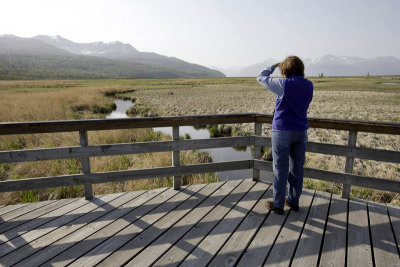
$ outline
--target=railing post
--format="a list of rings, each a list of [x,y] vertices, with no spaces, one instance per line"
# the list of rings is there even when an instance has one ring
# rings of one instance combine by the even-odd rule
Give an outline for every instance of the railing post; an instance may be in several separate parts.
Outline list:
[[[82,167],[82,170],[84,174],[89,174],[91,173],[90,162],[89,158],[87,157],[83,158],[80,158],[81,163]],[[93,199],[93,193],[92,184],[85,184],[84,187],[85,194],[85,198],[86,200],[90,200]],[[80,145],[83,146],[88,146],[88,138],[87,131],[79,131],[80,139]]]
[[[349,135],[348,146],[349,148],[353,148],[356,147],[357,133],[358,132],[353,131],[349,131]],[[351,174],[353,170],[354,158],[355,157],[346,157],[345,172]],[[347,198],[347,200],[350,196],[351,185],[349,184],[343,184],[342,194],[342,198]]]
[[[172,151],[172,165],[177,167],[180,166],[180,151]],[[179,190],[180,189],[181,181],[181,176],[174,176],[173,185],[173,186],[175,190]],[[175,141],[179,140],[179,126],[173,126],[173,140]]]
[[[253,159],[261,159],[261,146],[255,145],[254,146],[253,155]],[[262,123],[260,123],[256,122],[254,132],[255,136],[261,136],[262,134]],[[253,168],[253,181],[259,181],[260,179],[260,170],[258,169]]]

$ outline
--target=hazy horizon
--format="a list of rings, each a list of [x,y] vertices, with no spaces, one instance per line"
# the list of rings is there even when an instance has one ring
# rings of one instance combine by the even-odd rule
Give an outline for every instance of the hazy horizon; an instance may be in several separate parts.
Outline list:
[[[3,10],[7,10],[0,18],[0,34],[11,34],[22,37],[32,37],[38,35],[58,35],[75,42],[85,43],[99,41],[108,42],[119,41],[130,44],[138,50],[158,53],[163,55],[176,57],[189,62],[212,67],[226,68],[253,65],[270,58],[279,60],[290,54],[295,54],[303,58],[313,58],[326,55],[349,56],[368,58],[392,56],[400,58],[400,31],[397,17],[400,12],[400,1],[317,1],[250,1],[185,1],[181,0],[171,1],[79,1],[32,1],[17,0],[3,2]]]

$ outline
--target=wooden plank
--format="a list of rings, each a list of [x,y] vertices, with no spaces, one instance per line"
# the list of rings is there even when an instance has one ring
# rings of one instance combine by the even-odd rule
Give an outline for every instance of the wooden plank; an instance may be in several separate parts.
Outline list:
[[[393,233],[397,243],[397,245],[399,256],[400,254],[400,207],[388,206],[388,212],[390,219],[390,220],[392,227],[394,233]]]
[[[308,117],[308,123],[310,127],[315,128],[320,128],[351,131],[365,132],[400,135],[400,123],[390,122],[378,122],[358,120],[327,119],[319,118]],[[257,113],[255,120],[257,122],[268,123],[272,123],[272,115],[268,114],[263,114]]]
[[[4,206],[0,211],[0,216],[2,216],[2,215],[17,209],[22,208],[22,207],[27,205],[31,203],[22,203],[24,204],[20,204]]]
[[[316,192],[313,200],[311,209],[307,218],[307,220],[300,238],[291,266],[317,266],[321,245],[323,240],[323,236],[326,222],[331,195],[330,193],[322,192]]]
[[[374,254],[375,266],[380,266],[384,267],[389,266],[400,266],[400,260],[397,248],[396,243],[390,223],[389,217],[387,211],[387,207],[383,204],[368,202],[368,210],[370,222],[370,227],[372,239],[372,243]]]
[[[10,220],[6,222],[1,225],[1,234],[5,234],[6,232],[18,227],[19,226],[26,224],[35,219],[58,208],[71,202],[75,200],[73,199],[60,199],[62,200],[53,201],[50,203],[32,211]]]
[[[182,187],[181,192],[171,189],[153,199],[140,207],[133,212],[115,221],[110,227],[104,228],[106,231],[100,230],[104,233],[100,235],[106,235],[107,238],[97,245],[87,253],[81,257],[75,262],[71,264],[75,266],[93,266],[98,264],[103,261],[122,246],[139,234],[179,205],[185,200],[202,188],[205,185],[196,185],[188,188]],[[118,261],[112,265],[120,265]]]
[[[216,191],[214,193],[198,206],[193,209],[170,229],[156,240],[143,251],[139,254],[129,263],[130,265],[145,266],[149,266],[156,261],[167,251],[184,235],[189,231],[215,207],[226,197],[227,197],[232,190],[234,190],[241,181],[239,180],[234,180],[226,183]]]
[[[332,195],[330,208],[328,221],[320,260],[320,266],[345,266],[346,250],[346,240],[348,199],[343,199],[338,195]]]
[[[400,181],[373,177],[350,174],[340,173],[335,172],[316,169],[308,168],[304,167],[304,177],[327,181],[332,182],[350,184],[356,186],[364,187],[393,192],[400,193]],[[268,171],[272,171],[272,163],[260,160],[254,160],[254,166],[262,170]]]
[[[205,266],[212,260],[214,256],[229,238],[235,230],[243,221],[267,189],[269,187],[262,183],[258,183],[253,187],[249,191],[236,205],[202,241],[185,259],[181,266]]]
[[[138,266],[135,261],[127,263],[132,259],[151,243],[155,240],[181,219],[184,216],[190,212],[194,208],[195,208],[211,194],[220,187],[222,183],[217,184],[210,184],[204,187],[199,191],[180,205],[177,209],[173,210],[152,225],[133,239],[132,239],[117,251],[115,252],[103,262],[99,265],[108,266],[112,263],[115,262],[128,266]]]
[[[122,119],[99,119],[81,120],[59,121],[16,122],[0,123],[0,135],[22,134],[37,133],[65,132],[78,131],[109,130],[118,129],[141,128],[163,127],[180,126],[208,125],[219,124],[246,123],[254,122],[255,114],[253,113],[244,113],[240,114],[227,114],[205,115],[183,116],[157,117],[124,118]]]
[[[347,146],[333,144],[329,144],[313,142],[308,142],[307,147],[307,152],[318,153],[322,154],[340,156],[357,158],[362,159],[374,160],[379,161],[396,163],[400,163],[400,152],[396,151],[377,149],[358,147],[354,147],[350,148]],[[255,136],[254,145],[267,146],[271,147],[271,138],[265,137]]]
[[[188,150],[212,148],[228,147],[247,146],[253,145],[254,141],[254,136],[245,136],[241,137],[225,137],[209,139],[198,139],[171,141],[144,142],[140,143],[109,144],[105,145],[78,146],[54,148],[24,150],[0,151],[0,162],[4,163],[23,162],[45,160],[53,160],[58,159],[91,157],[117,155],[162,152],[177,150]]]
[[[272,188],[269,183],[261,181],[257,184],[263,184],[263,189],[266,190],[263,195],[251,211],[246,217],[244,221],[240,224],[239,228],[235,231],[219,252],[209,264],[209,266],[235,266],[238,260],[244,252],[258,229],[264,221],[268,213],[265,204],[268,199],[273,197],[273,192]],[[254,192],[254,186],[252,190]]]
[[[101,219],[90,223],[71,234],[59,240],[51,246],[55,246],[63,244],[69,244],[67,245],[63,245],[63,252],[56,254],[58,251],[52,251],[51,254],[47,253],[40,264],[55,266],[65,266],[81,256],[94,247],[102,242],[116,232],[119,228],[115,229],[115,221],[120,219],[127,214],[133,212],[143,204],[165,191],[164,189],[150,191],[144,194],[138,192],[134,195],[131,193],[128,199],[130,200],[118,208],[109,213]],[[54,258],[50,257],[55,254]]]
[[[254,144],[253,155],[253,159],[261,159],[261,146],[255,145]],[[260,123],[255,123],[254,130],[255,137],[256,136],[261,136],[262,134],[262,124]],[[255,181],[259,181],[260,179],[260,170],[258,169],[253,167],[253,180]]]
[[[59,249],[59,247],[52,247],[51,244],[91,222],[104,215],[115,208],[115,205],[120,204],[120,198],[126,194],[121,193],[117,194],[107,195],[99,199],[95,199],[86,205],[85,206],[85,210],[89,210],[89,213],[80,213],[76,219],[65,224],[60,227],[56,227],[56,229],[15,250],[0,258],[0,264],[7,266],[14,265],[27,258],[25,262],[31,262],[29,256],[34,255],[31,257],[35,258],[44,249],[48,248]]]
[[[155,209],[165,202],[168,195],[160,195],[154,198],[153,189],[147,193],[146,199],[143,197],[140,198],[140,205],[133,212],[129,212],[125,215],[115,220],[111,224],[97,232],[85,240],[92,241],[90,242],[82,242],[71,248],[71,253],[81,250],[84,255],[80,257],[74,262],[70,263],[75,266],[92,266],[98,261],[102,259],[98,259],[98,255],[102,254],[101,250],[104,249],[104,253],[110,254],[113,247],[113,243],[109,241],[110,248],[106,244],[107,240],[125,228],[130,224],[132,224],[146,214]],[[168,194],[170,194],[174,190],[169,190]],[[102,246],[98,246],[101,242]]]
[[[354,157],[346,157],[345,169],[345,173],[353,174],[352,173],[353,171]],[[349,135],[348,144],[349,148],[354,148],[356,145],[357,136],[357,132],[353,131],[349,131]],[[342,193],[342,197],[345,198],[349,198],[350,196],[350,192],[351,186],[352,185],[343,183]]]
[[[94,203],[84,200],[83,198],[79,199],[85,203],[77,208],[72,210],[53,220],[52,220],[38,228],[25,233],[5,243],[0,246],[0,257],[1,257],[18,248],[26,245],[36,239],[49,233],[70,222],[97,208],[99,205],[106,204],[102,201],[105,199],[109,199],[110,197],[102,196],[92,201]],[[65,206],[67,207],[71,205]]]
[[[147,178],[162,177],[200,173],[217,172],[230,170],[249,169],[253,168],[253,160],[239,160],[241,161],[236,161],[212,163],[196,164],[177,167],[166,167],[132,170],[84,174],[68,175],[52,177],[26,179],[7,181],[0,181],[0,192],[16,191],[54,187],[77,185],[88,183],[100,183],[142,179]]]
[[[155,261],[154,266],[178,266],[186,257],[213,229],[248,191],[254,186],[255,182],[249,180],[245,180],[230,193],[227,197],[188,232],[166,253],[156,262]]]
[[[28,219],[27,218],[26,222],[10,229],[0,234],[0,250],[2,244],[22,235],[60,216],[66,213],[66,211],[71,208],[76,208],[82,205],[85,201],[82,199],[69,199],[72,201],[60,201],[55,205],[51,207],[47,205],[45,210],[42,210],[39,215],[38,213],[36,218]],[[33,214],[29,216],[33,216]]]
[[[90,161],[89,157],[82,157],[80,159],[82,167],[82,172],[85,174],[91,174]],[[93,197],[93,191],[92,184],[88,183],[84,184],[84,189],[85,199],[87,200],[91,200]],[[80,144],[83,148],[84,147],[88,146],[88,136],[87,131],[79,131],[80,140]]]
[[[178,150],[173,150],[172,153],[172,166],[180,167],[180,151]],[[173,187],[175,190],[179,190],[180,189],[181,181],[181,176],[174,176],[173,179]],[[173,132],[172,139],[175,141],[179,140],[179,126],[174,126],[173,128],[172,126]]]
[[[396,163],[400,163],[400,151],[395,151],[376,149],[357,147],[350,148],[347,146],[319,143],[309,142],[307,146],[307,152],[310,152],[323,154],[340,156],[357,158],[362,159],[374,160],[379,161]]]
[[[11,212],[8,212],[0,216],[0,226],[2,226],[2,225],[8,221],[19,217],[25,214],[33,211],[37,209],[41,208],[54,202],[56,202],[55,200],[51,200],[49,201],[44,201],[32,203],[20,207],[20,208],[12,210]],[[2,227],[1,227],[0,232],[1,234],[3,231]]]
[[[313,199],[314,192],[307,190],[302,192],[303,193],[300,199],[300,210],[296,212],[291,211],[276,240],[263,266],[288,266],[295,252],[296,246],[298,241],[306,219],[309,210]]]
[[[244,113],[240,114],[228,114],[206,115],[183,116],[142,118],[112,119],[100,119],[82,120],[60,121],[18,122],[14,122],[0,123],[0,135],[36,133],[65,132],[87,130],[86,131],[137,128],[165,127],[178,126],[219,124],[242,123],[250,123],[254,122],[263,123],[272,123],[272,114]],[[400,135],[400,123],[390,122],[379,122],[355,120],[327,119],[309,117],[308,119],[309,127],[351,131],[366,132]]]
[[[49,265],[49,260],[73,246],[81,241],[86,243],[85,238],[98,231],[101,227],[114,221],[114,215],[116,211],[117,213],[119,207],[126,204],[131,198],[127,198],[125,195],[117,199],[118,202],[114,204],[110,204],[110,210],[106,214],[91,221],[86,224],[78,230],[71,233],[67,235],[41,250],[41,251],[27,257],[16,266],[24,266],[28,263],[32,265],[37,266],[45,264]],[[171,190],[167,190],[162,192],[167,192]]]
[[[145,192],[138,192],[138,196],[134,197],[133,193],[129,193],[132,200],[123,205],[111,214],[112,218],[110,223],[99,230],[84,240],[82,240],[60,254],[55,258],[51,259],[52,264],[57,265],[64,262],[66,264],[78,258],[78,255],[82,255],[89,251],[108,238],[120,230],[117,225],[117,222],[122,220],[123,221],[126,216],[142,206],[145,203],[151,200],[160,194],[165,191],[165,187],[161,189],[153,190]],[[100,225],[96,223],[96,228],[100,228]],[[102,222],[107,223],[103,217]],[[93,227],[93,224],[89,224],[88,226]],[[78,233],[78,235],[81,230],[85,230],[81,228]],[[71,255],[77,256],[72,258]]]
[[[373,266],[369,230],[367,209],[367,205],[366,201],[355,199],[350,199],[349,202],[348,227],[348,237],[347,260],[347,266],[351,267],[354,266]]]
[[[242,256],[236,266],[261,266],[272,247],[279,232],[286,219],[289,214],[289,210],[285,205],[284,210],[284,215],[279,215],[273,212],[272,213],[266,208],[264,202],[264,209],[268,216],[254,237],[246,250]],[[231,261],[229,258],[227,261],[227,266],[231,266]]]

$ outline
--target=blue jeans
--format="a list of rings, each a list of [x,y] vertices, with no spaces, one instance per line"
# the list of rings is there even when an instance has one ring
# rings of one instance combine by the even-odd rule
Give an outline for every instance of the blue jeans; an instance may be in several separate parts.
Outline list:
[[[272,149],[273,161],[274,183],[273,188],[274,206],[278,208],[283,208],[286,194],[286,186],[288,182],[288,201],[294,205],[299,205],[299,199],[302,192],[304,170],[303,167],[305,160],[305,153],[308,140],[307,130],[295,131],[277,131],[273,130],[272,135]]]

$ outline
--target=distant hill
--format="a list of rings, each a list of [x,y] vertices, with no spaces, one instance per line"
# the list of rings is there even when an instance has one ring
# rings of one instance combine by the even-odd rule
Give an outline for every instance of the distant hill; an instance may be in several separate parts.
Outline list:
[[[400,59],[393,57],[381,57],[369,59],[357,57],[350,57],[327,55],[325,56],[311,59],[306,57],[304,60],[306,76],[317,76],[322,73],[325,76],[365,76],[369,73],[371,75],[400,75]],[[272,59],[268,59],[264,61],[253,65],[240,68],[236,68],[233,72],[228,69],[219,69],[222,71],[228,76],[235,77],[254,77],[258,75],[263,68],[270,66],[279,61]],[[275,72],[274,75],[279,75],[279,72]]]
[[[177,58],[164,56],[154,53],[140,52],[129,44],[119,42],[105,43],[101,42],[89,43],[75,43],[59,36],[48,36],[42,35],[31,38],[23,38],[12,35],[1,35],[0,40],[0,79],[49,79],[102,78],[170,78],[193,77],[224,77],[224,73],[198,65],[186,62]]]

